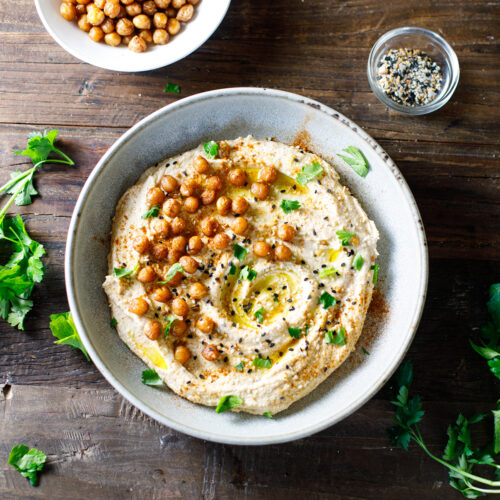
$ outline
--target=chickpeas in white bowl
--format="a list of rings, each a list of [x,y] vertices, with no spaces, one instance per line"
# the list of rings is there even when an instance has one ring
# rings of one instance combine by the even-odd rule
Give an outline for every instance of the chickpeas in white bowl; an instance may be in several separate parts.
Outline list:
[[[146,71],[169,65],[187,56],[201,46],[215,31],[224,17],[231,0],[49,0],[35,0],[38,13],[46,29],[58,44],[75,57],[90,64],[110,70],[131,72]]]

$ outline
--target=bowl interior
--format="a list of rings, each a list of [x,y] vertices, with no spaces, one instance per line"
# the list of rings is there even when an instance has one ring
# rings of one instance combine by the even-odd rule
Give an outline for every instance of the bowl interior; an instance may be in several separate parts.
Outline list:
[[[307,435],[333,424],[355,410],[381,387],[396,367],[410,344],[422,310],[427,280],[427,255],[423,227],[413,199],[400,173],[380,147],[355,125],[336,112],[317,103],[285,92],[263,89],[228,89],[198,95],[177,102],[149,116],[124,135],[105,155],[88,180],[77,203],[70,228],[66,257],[66,280],[71,309],[83,340],[94,362],[108,380],[130,401],[158,421],[189,434],[214,441],[242,444],[257,444],[286,441]],[[125,190],[136,181],[144,169],[164,158],[187,150],[205,141],[234,138],[250,134],[262,138],[271,137],[291,145],[299,138],[310,137],[309,148],[332,162],[379,229],[379,298],[390,310],[384,314],[380,307],[372,313],[360,341],[358,351],[341,368],[309,395],[278,416],[275,420],[229,412],[219,415],[211,408],[196,405],[182,399],[167,389],[156,389],[142,385],[140,375],[145,365],[124,346],[110,325],[110,315],[102,284],[107,271],[108,239],[116,203]],[[335,155],[350,144],[359,147],[367,157],[372,169],[365,179],[360,178]],[[371,355],[361,353],[361,346],[365,346]]]
[[[134,53],[125,46],[113,47],[107,45],[103,42],[96,43],[91,40],[86,32],[81,31],[75,22],[69,22],[62,18],[59,12],[60,0],[35,0],[39,15],[46,29],[56,41],[67,51],[77,58],[90,64],[110,70],[131,72],[136,71],[144,71],[166,66],[185,57],[202,45],[212,34],[220,24],[230,4],[230,0],[203,0],[195,7],[195,14],[190,22],[182,25],[181,32],[175,36],[165,45],[149,45],[147,51],[143,53]]]

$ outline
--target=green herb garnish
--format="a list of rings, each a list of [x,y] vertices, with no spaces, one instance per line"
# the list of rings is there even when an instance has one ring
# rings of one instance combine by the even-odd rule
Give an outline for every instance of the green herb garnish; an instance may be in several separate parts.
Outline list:
[[[142,382],[144,385],[153,386],[162,386],[164,385],[163,381],[156,372],[156,371],[151,369],[147,369],[147,370],[142,371]]]
[[[117,326],[118,322],[116,319],[117,318],[112,317],[110,321],[110,326],[113,328]]]
[[[353,266],[357,271],[361,270],[362,267],[364,263],[364,260],[361,254],[357,254],[353,260]]]
[[[217,156],[219,149],[219,145],[214,141],[209,141],[204,144],[204,150],[208,157],[212,159],[213,159]]]
[[[168,82],[167,81],[164,91],[166,93],[174,93],[178,94],[180,93],[180,89],[179,85]]]
[[[345,230],[340,230],[336,231],[336,233],[337,237],[338,236],[341,241],[342,246],[348,246],[350,242],[350,241],[355,235],[356,234]]]
[[[252,363],[254,367],[261,368],[265,368],[267,369],[271,367],[272,365],[272,361],[268,358],[254,358],[253,363]]]
[[[242,372],[244,368],[245,364],[242,360],[241,362],[236,365],[235,368],[237,371]]]
[[[242,281],[243,280],[253,281],[256,277],[257,276],[257,272],[247,266],[245,266],[240,270],[239,277]]]
[[[280,204],[280,206],[286,215],[287,214],[291,212],[300,208],[300,202],[295,200],[287,200],[283,199]]]
[[[323,168],[319,162],[315,161],[310,164],[306,165],[302,167],[302,172],[297,176],[296,180],[301,186],[305,186],[309,181],[313,180],[323,173]]]
[[[153,217],[157,217],[159,213],[159,209],[160,210],[158,206],[153,206],[153,207],[146,212],[146,213],[141,216],[142,219],[145,219]]]
[[[362,350],[364,354],[369,355],[370,355],[370,352],[364,347],[362,347]]]
[[[123,278],[131,276],[134,273],[138,270],[139,266],[139,264],[137,264],[134,269],[122,268],[114,268],[113,271],[113,275],[118,278]]]
[[[236,266],[233,264],[231,264],[228,274],[231,275],[235,275],[237,270]]]
[[[240,406],[243,402],[242,398],[236,395],[226,395],[221,398],[215,410],[218,414],[234,408]]]
[[[74,348],[80,349],[88,360],[90,361],[88,354],[80,338],[75,326],[72,316],[70,312],[63,313],[53,314],[50,317],[50,325],[49,325],[53,335],[59,339],[53,343],[69,345]]]
[[[47,457],[44,453],[34,448],[30,449],[24,444],[13,446],[8,458],[8,464],[12,465],[23,476],[29,479],[31,486],[37,486],[38,482],[38,474],[43,468],[46,461]]]
[[[351,155],[351,157],[343,155],[338,154],[338,156],[344,160],[357,174],[364,178],[367,175],[369,168],[368,162],[363,154],[356,146],[350,146],[342,150]]]
[[[184,272],[182,265],[179,263],[175,263],[170,267],[165,276],[165,280],[163,281],[158,281],[157,284],[168,284],[174,277],[178,272]]]
[[[233,246],[233,253],[236,258],[241,262],[244,260],[248,252],[248,250],[236,243]]]
[[[167,324],[165,328],[165,338],[168,337],[170,330],[172,326],[177,318],[174,316],[167,316],[166,321],[167,319]]]
[[[323,306],[324,309],[327,309],[336,303],[336,299],[331,295],[327,292],[324,292],[320,297],[319,301]]]
[[[277,303],[279,302],[279,297],[278,293],[273,293],[273,301]]]
[[[297,339],[300,338],[301,333],[301,329],[299,328],[297,328],[289,327],[288,330],[289,335],[292,337]]]
[[[273,418],[273,416],[271,412],[264,412],[263,415],[265,417],[271,419]]]
[[[332,330],[326,332],[325,335],[325,340],[327,344],[333,344],[341,346],[346,344],[345,337],[345,329],[341,326],[336,333]]]
[[[258,323],[262,323],[263,321],[263,317],[264,307],[260,307],[254,314],[254,316],[257,320]]]
[[[379,265],[377,264],[370,266],[371,271],[372,269],[373,271],[373,277],[372,282],[374,285],[376,284],[378,279],[378,275]]]
[[[319,275],[320,278],[324,278],[335,274],[338,276],[340,276],[340,274],[337,270],[332,267],[323,268]]]

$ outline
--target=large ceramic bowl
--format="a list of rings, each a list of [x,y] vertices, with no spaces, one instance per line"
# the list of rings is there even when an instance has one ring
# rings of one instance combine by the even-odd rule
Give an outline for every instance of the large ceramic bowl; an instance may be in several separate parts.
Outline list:
[[[60,46],[75,57],[94,66],[116,71],[127,72],[138,72],[151,70],[169,65],[189,55],[201,46],[215,31],[223,19],[228,9],[231,0],[203,0],[195,7],[195,14],[190,22],[183,25],[180,33],[175,36],[165,45],[149,46],[147,51],[143,53],[134,53],[125,46],[111,47],[102,42],[97,44],[91,40],[86,32],[81,31],[74,22],[69,22],[62,18],[58,11],[62,0],[34,0],[40,18],[47,31]]]
[[[307,436],[340,421],[358,408],[379,390],[400,363],[414,336],[425,300],[428,266],[424,229],[414,200],[400,172],[382,148],[358,126],[337,112],[319,103],[297,95],[270,89],[236,88],[203,93],[173,103],[148,116],[123,135],[102,158],[88,179],[77,202],[69,230],[65,265],[67,293],[74,320],[88,353],[105,378],[129,401],[157,421],[187,434],[212,441],[237,444],[261,444],[283,442]],[[288,144],[300,142],[333,163],[380,231],[378,296],[371,310],[357,350],[342,367],[310,394],[273,419],[232,412],[218,414],[211,408],[200,406],[184,400],[167,389],[152,388],[141,384],[142,362],[128,350],[110,324],[110,315],[107,300],[101,286],[106,274],[109,233],[116,203],[127,188],[135,183],[144,169],[164,158],[188,150],[205,141],[237,138],[250,134],[262,139],[271,137]],[[361,148],[372,168],[365,179],[359,177],[335,155],[350,144]],[[364,354],[362,346],[371,354]]]

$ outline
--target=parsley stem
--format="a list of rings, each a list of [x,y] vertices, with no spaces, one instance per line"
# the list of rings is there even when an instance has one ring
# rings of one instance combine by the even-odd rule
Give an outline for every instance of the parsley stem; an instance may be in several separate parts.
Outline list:
[[[66,163],[69,165],[73,165],[75,164],[73,160],[70,158],[63,152],[55,148],[52,150],[67,160],[67,162],[63,162],[59,160],[47,159],[46,162],[50,162],[55,163],[53,162],[62,163]]]
[[[17,177],[11,180],[2,186],[0,188],[0,192],[10,188],[12,186],[30,174],[34,167],[33,167],[28,170],[24,172]]]
[[[468,485],[470,489],[483,493],[490,494],[496,494],[500,493],[500,490],[480,488],[476,486],[471,484],[467,479],[464,479],[464,482]]]

